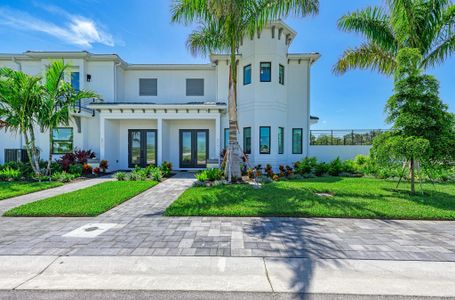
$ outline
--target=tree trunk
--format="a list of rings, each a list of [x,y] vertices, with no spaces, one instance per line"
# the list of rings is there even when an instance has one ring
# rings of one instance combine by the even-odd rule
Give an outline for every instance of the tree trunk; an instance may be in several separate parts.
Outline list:
[[[38,152],[36,148],[35,141],[35,136],[33,127],[32,126],[29,130],[30,134],[30,141],[29,139],[32,155],[33,161],[31,161],[32,167],[34,164],[34,170],[36,175],[39,176],[41,175],[41,172],[39,164],[39,156]]]
[[[413,158],[411,158],[410,161],[410,175],[411,193],[414,194],[415,192],[415,173],[414,171],[415,167],[415,163]]]
[[[34,141],[32,147],[32,142],[26,130],[24,133],[24,135],[25,141],[27,154],[29,159],[29,162],[36,176],[39,176],[40,174],[39,166],[38,164],[38,168],[36,168],[34,150]]]
[[[53,141],[52,134],[52,129],[50,126],[49,131],[49,154],[48,159],[46,173],[47,171],[47,176],[51,176],[51,171],[52,153],[52,145]]]
[[[228,146],[226,150],[226,158],[225,175],[230,183],[234,177],[237,179],[241,178],[241,169],[240,165],[242,160],[241,157],[241,149],[238,143],[237,136],[238,125],[237,120],[236,90],[237,78],[236,48],[234,44],[231,48],[230,68],[229,73],[229,88],[228,105],[229,127],[229,141]]]

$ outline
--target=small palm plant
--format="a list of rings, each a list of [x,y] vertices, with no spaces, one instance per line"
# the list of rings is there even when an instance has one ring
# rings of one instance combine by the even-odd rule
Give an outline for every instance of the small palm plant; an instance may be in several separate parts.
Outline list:
[[[272,21],[285,17],[292,14],[302,16],[318,13],[319,0],[175,0],[172,9],[172,22],[195,23],[200,24],[200,28],[190,34],[187,44],[193,54],[228,51],[230,58],[228,102],[229,124],[229,142],[226,154],[227,159],[225,173],[229,181],[233,178],[241,178],[240,164],[242,155],[237,138],[238,125],[237,120],[237,60],[236,55],[242,40],[245,36],[253,36]]]
[[[47,167],[47,174],[50,175],[51,164],[52,160],[52,151],[51,151],[53,136],[53,130],[60,126],[68,126],[70,121],[70,111],[75,104],[85,98],[100,98],[97,94],[93,92],[84,90],[76,91],[69,82],[65,81],[65,75],[71,67],[70,65],[66,64],[62,61],[54,61],[49,67],[45,75],[45,81],[43,85],[43,95],[41,99],[41,106],[38,112],[38,123],[42,129],[45,129],[49,131],[50,148]]]

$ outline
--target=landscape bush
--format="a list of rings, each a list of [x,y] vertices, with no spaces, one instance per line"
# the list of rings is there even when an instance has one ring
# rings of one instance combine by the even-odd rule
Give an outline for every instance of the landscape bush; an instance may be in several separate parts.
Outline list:
[[[197,180],[202,182],[206,181],[210,181],[211,182],[220,180],[224,178],[224,174],[223,170],[216,168],[210,168],[212,169],[208,169],[197,172],[196,175],[195,174]]]
[[[118,180],[119,181],[124,181],[128,178],[127,177],[125,172],[117,172],[114,174],[114,178]]]
[[[60,172],[57,172],[53,173],[52,177],[52,180],[60,182],[65,183],[69,182],[75,179],[77,176],[73,174],[68,173],[64,171]]]
[[[0,180],[3,181],[16,181],[20,179],[21,177],[21,171],[17,169],[14,169],[10,167],[3,168],[5,169],[0,170]]]

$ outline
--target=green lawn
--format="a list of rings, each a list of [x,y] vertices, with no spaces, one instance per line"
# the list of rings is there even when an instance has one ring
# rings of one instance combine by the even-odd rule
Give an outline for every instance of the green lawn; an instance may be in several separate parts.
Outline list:
[[[192,187],[179,197],[164,213],[168,216],[278,216],[311,217],[373,218],[390,219],[455,219],[455,184],[423,184],[425,194],[410,196],[407,183],[401,184],[399,190],[395,190],[396,182],[366,178],[325,177],[294,181],[284,181],[268,184],[259,189],[255,189],[249,185],[230,185],[210,187]],[[315,192],[331,193],[333,197],[320,197]]]
[[[0,200],[22,195],[42,190],[60,186],[62,185],[62,183],[56,182],[0,182]]]
[[[157,184],[155,181],[109,181],[83,189],[34,202],[17,207],[6,212],[3,216],[20,217],[83,217],[96,216],[109,210],[114,207]]]

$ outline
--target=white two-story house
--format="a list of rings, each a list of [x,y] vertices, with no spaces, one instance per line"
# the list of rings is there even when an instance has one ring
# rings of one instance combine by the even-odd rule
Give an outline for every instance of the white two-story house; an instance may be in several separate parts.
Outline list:
[[[95,151],[98,159],[109,160],[109,170],[120,170],[168,161],[172,163],[175,169],[192,169],[205,168],[208,163],[219,162],[220,154],[227,144],[228,117],[227,112],[229,55],[211,54],[209,64],[129,64],[116,54],[94,54],[87,52],[37,52],[29,51],[22,54],[0,54],[0,65],[32,74],[42,74],[51,60],[62,59],[72,66],[70,81],[75,88],[92,90],[99,94],[104,101],[92,103],[88,98],[72,111],[71,126],[53,131],[53,144],[49,145],[49,133],[37,130],[38,144],[42,158],[46,159],[50,150],[57,157],[62,154],[76,148]],[[318,119],[310,116],[310,68],[320,55],[316,53],[304,54],[287,52],[297,33],[281,21],[270,25],[253,38],[245,37],[238,53],[238,97],[239,143],[248,156],[250,165],[269,163],[276,167],[281,164],[289,164],[300,159],[308,154],[310,124]],[[11,155],[11,149],[22,149],[24,145],[21,137],[2,130],[0,134],[0,163],[17,158]]]

